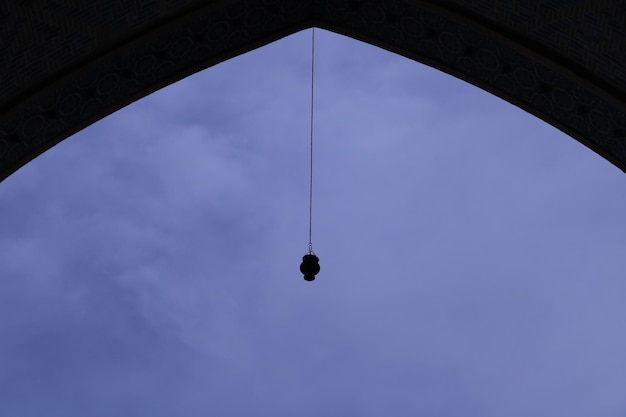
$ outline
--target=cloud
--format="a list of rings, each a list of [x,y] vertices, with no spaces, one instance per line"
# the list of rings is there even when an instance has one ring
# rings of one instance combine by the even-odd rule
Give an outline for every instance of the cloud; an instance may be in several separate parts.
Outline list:
[[[313,245],[323,268],[315,283],[304,283],[297,267],[308,246],[308,32],[303,32],[195,75],[122,110],[51,150],[1,184],[4,217],[0,253],[4,286],[0,296],[0,392],[6,393],[0,406],[2,415],[247,415],[258,412],[282,415],[510,415],[619,415],[623,408],[625,338],[620,330],[625,317],[620,261],[624,246],[620,223],[625,202],[619,193],[624,176],[587,149],[518,109],[447,76],[369,46],[318,31]]]

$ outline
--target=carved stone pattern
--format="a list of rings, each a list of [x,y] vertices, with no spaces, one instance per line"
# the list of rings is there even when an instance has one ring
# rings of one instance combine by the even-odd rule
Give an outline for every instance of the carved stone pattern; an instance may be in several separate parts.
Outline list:
[[[42,82],[59,71],[83,60],[96,50],[102,51],[120,41],[144,30],[156,20],[172,15],[199,2],[199,0],[157,0],[141,2],[130,0],[118,0],[79,2],[18,1],[6,0],[0,2],[0,48],[2,55],[0,62],[0,109],[9,100],[18,94],[24,89]]]
[[[16,110],[0,118],[0,178],[4,178],[29,160],[74,132],[125,105],[155,90],[192,73],[311,25],[326,27],[384,47],[436,67],[473,83],[516,104],[561,129],[598,152],[622,169],[626,168],[626,118],[624,108],[603,98],[578,82],[481,31],[451,19],[449,15],[435,13],[432,8],[418,7],[415,2],[396,0],[384,1],[329,0],[315,1],[315,8],[303,0],[237,0],[212,3],[188,16],[166,24],[96,63],[65,79],[45,94],[36,95]]]
[[[626,9],[624,2],[608,0],[570,0],[566,1],[554,0],[511,0],[505,1],[483,0],[464,0],[453,2],[473,13],[518,33],[521,37],[530,39],[549,49],[571,63],[590,71],[597,77],[620,90],[621,97],[626,93],[626,73],[623,60],[626,49]]]

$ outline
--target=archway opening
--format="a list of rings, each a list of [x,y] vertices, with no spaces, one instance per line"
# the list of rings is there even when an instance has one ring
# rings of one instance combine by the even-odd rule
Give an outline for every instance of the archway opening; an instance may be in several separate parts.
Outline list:
[[[626,339],[620,331],[626,315],[621,295],[626,290],[620,263],[624,235],[618,225],[626,203],[616,191],[624,177],[605,161],[539,120],[463,82],[370,46],[320,31],[318,52],[316,245],[324,268],[314,286],[304,285],[296,268],[306,244],[308,119],[308,32],[299,33],[190,77],[126,108],[52,149],[3,183],[4,219],[0,264],[4,264],[0,356],[7,365],[8,409],[19,415],[38,415],[54,406],[69,416],[79,406],[82,415],[126,415],[137,411],[180,415],[241,414],[264,410],[275,415],[320,414],[396,415],[437,414],[588,416],[601,407],[610,417],[622,413]]]

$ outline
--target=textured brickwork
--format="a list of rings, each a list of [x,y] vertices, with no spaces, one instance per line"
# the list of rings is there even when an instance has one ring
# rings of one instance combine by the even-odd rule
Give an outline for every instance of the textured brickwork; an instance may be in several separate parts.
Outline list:
[[[116,1],[79,1],[67,2],[45,1],[16,1],[6,0],[0,2],[0,48],[2,56],[0,63],[0,107],[15,96],[19,96],[21,91],[46,80],[64,68],[72,67],[86,59],[92,58],[101,51],[105,51],[126,40],[141,33],[159,20],[165,19],[193,5],[194,1],[186,0],[133,1],[128,0]]]
[[[506,27],[510,31],[518,34],[519,39],[527,39],[554,53],[554,58],[590,72],[596,78],[605,80],[622,92],[626,92],[626,72],[624,68],[624,56],[626,52],[626,2],[611,0],[561,0],[541,1],[537,0],[517,1],[467,0],[458,2],[468,13],[482,18],[499,27]]]
[[[456,75],[519,106],[568,133],[625,170],[626,166],[626,90],[624,12],[620,1],[534,0],[501,2],[490,0],[425,1],[391,0],[241,0],[195,1],[190,0],[112,1],[101,0],[65,2],[48,0],[0,1],[0,179],[4,177],[61,140],[123,106],[185,76],[309,26],[321,26],[369,42]]]

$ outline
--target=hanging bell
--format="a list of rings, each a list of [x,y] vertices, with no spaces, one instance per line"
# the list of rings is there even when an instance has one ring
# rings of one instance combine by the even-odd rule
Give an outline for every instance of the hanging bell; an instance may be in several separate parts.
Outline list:
[[[304,279],[307,281],[312,281],[315,279],[315,275],[320,271],[319,259],[316,255],[312,254],[308,254],[303,257],[303,261],[300,266],[300,270],[304,275]]]

